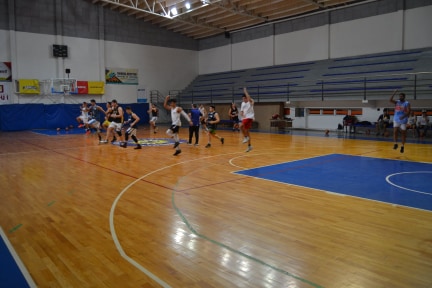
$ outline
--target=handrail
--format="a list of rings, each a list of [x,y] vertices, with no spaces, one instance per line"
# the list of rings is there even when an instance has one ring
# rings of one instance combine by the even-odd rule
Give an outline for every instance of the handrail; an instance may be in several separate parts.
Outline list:
[[[306,80],[286,82],[258,84],[253,83],[247,87],[256,102],[280,102],[302,100],[319,100],[323,101],[330,99],[338,100],[345,99],[354,100],[383,99],[388,97],[388,94],[396,89],[402,90],[416,99],[419,97],[431,99],[432,91],[432,76],[432,72],[417,72],[370,75],[366,76],[362,75],[357,76],[320,78],[315,80]],[[204,89],[193,89],[181,91],[178,95],[182,102],[200,102],[204,103],[223,102],[233,102],[241,97],[243,86],[236,85],[232,86],[225,86],[216,85],[209,86]]]

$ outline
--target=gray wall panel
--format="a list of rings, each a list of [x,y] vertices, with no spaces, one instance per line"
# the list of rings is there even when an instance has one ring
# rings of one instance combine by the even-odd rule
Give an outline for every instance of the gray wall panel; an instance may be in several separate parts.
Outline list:
[[[332,11],[320,13],[313,15],[274,23],[274,31],[275,35],[293,32],[316,27],[328,24],[332,24],[369,17],[395,12],[404,9],[410,9],[431,5],[431,0],[381,0],[349,7],[337,9]],[[231,33],[232,43],[236,43],[268,36],[270,36],[262,31],[271,31],[271,29],[266,30],[262,27],[270,27],[273,25],[269,24],[241,31]],[[199,49],[201,50],[214,48],[227,45],[227,43],[221,40],[221,36],[217,36],[199,40]]]
[[[99,31],[99,12],[97,8],[89,2],[85,1],[76,0],[70,1],[63,1],[61,6],[62,22],[62,30],[61,34],[65,36],[74,37],[86,38],[93,39],[98,39]]]
[[[138,20],[108,9],[104,9],[104,17],[105,21],[104,25],[105,29],[105,40],[140,44],[184,49],[191,50],[198,50],[198,41],[176,33],[158,27],[142,20]]]
[[[274,27],[271,23],[271,25],[260,26],[255,28],[247,29],[239,32],[231,33],[232,43],[239,43],[241,42],[253,40],[270,36],[274,35],[274,31],[273,27]]]
[[[227,45],[231,43],[231,38],[226,38],[224,34],[223,34],[212,37],[210,37],[202,39],[199,40],[199,50],[204,50],[213,48]]]
[[[40,0],[36,1],[24,0],[14,0],[15,4],[15,17],[16,31],[44,34],[55,35],[56,27],[56,18],[62,15],[56,15],[55,11],[56,4],[56,0]]]
[[[275,24],[275,34],[277,35],[306,29],[318,27],[328,24],[329,20],[329,13],[321,13],[313,15],[304,17],[287,21],[281,22]]]
[[[198,51],[198,41],[148,23],[106,8],[102,8],[98,5],[95,5],[88,1],[78,0],[0,0],[0,15],[4,15],[0,21],[0,29],[8,30],[12,28],[8,17],[8,3],[13,3],[15,10],[14,16],[16,25],[15,30],[25,32],[53,35],[57,35],[93,39],[100,39],[105,36],[105,40],[175,48]]]
[[[1,0],[0,3],[0,29],[3,30],[9,30],[9,9],[8,0]]]

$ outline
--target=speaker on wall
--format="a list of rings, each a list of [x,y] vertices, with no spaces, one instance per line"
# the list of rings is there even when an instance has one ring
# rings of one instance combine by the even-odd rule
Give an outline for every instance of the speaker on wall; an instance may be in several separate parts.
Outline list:
[[[230,38],[230,33],[229,32],[225,32],[225,38],[228,38],[226,39]]]

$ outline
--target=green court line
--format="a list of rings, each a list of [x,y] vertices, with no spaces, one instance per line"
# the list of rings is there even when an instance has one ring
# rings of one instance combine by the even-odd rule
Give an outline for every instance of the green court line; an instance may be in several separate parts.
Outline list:
[[[11,233],[15,231],[21,227],[22,225],[23,224],[19,224],[8,231],[10,232],[8,233]]]
[[[198,237],[210,242],[218,246],[226,249],[232,252],[242,256],[253,261],[263,265],[276,271],[305,283],[310,285],[316,288],[324,288],[321,286],[308,280],[292,274],[282,269],[276,267],[265,262],[264,261],[249,255],[224,244],[197,232],[192,226],[177,206],[175,202],[175,189],[172,192],[172,204],[175,210],[182,220],[186,225],[191,232]]]
[[[53,205],[56,201],[50,201],[52,202],[48,203],[47,207],[48,205],[48,207]]]

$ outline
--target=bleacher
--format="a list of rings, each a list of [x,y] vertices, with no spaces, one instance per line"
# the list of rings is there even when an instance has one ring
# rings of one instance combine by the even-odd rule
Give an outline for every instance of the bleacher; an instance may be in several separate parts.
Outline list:
[[[242,88],[246,86],[257,102],[278,102],[290,100],[308,100],[341,97],[346,100],[361,99],[369,99],[373,100],[388,94],[395,89],[403,90],[419,99],[427,97],[432,91],[432,74],[420,73],[430,71],[432,66],[432,49],[418,49],[410,51],[400,51],[310,62],[280,65],[201,75],[192,81],[179,95],[182,103],[227,103],[236,101],[242,96]]]

